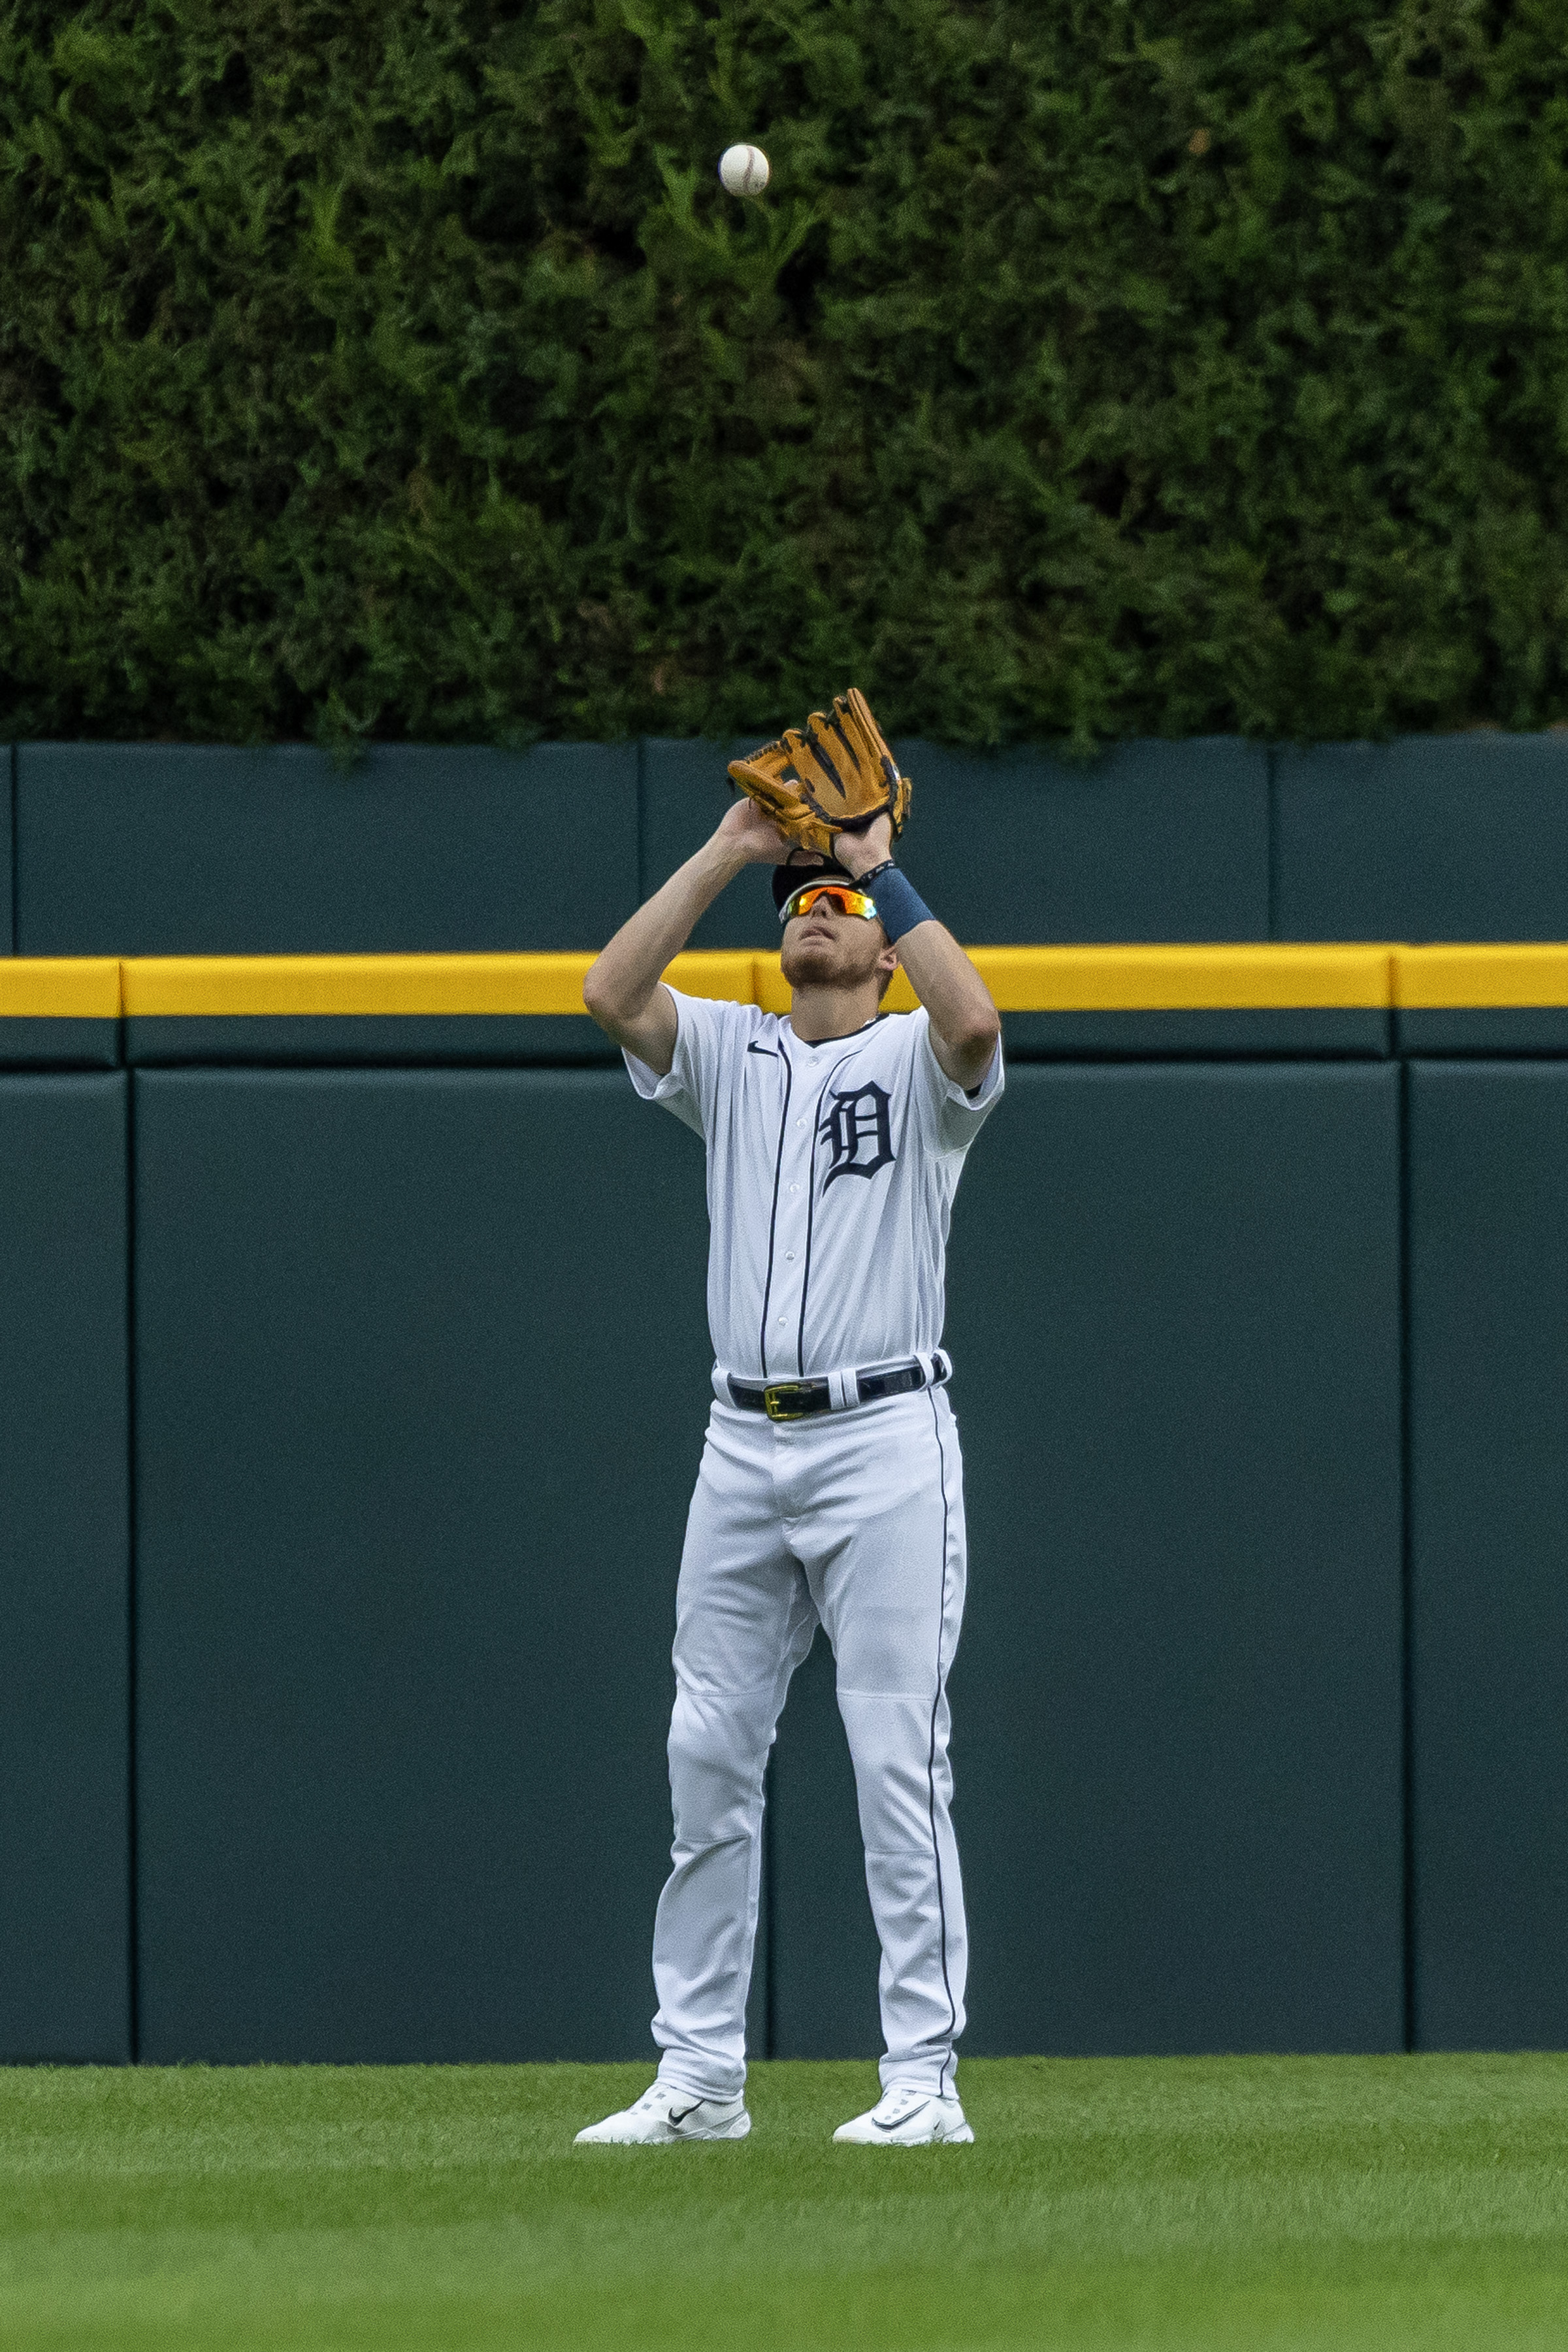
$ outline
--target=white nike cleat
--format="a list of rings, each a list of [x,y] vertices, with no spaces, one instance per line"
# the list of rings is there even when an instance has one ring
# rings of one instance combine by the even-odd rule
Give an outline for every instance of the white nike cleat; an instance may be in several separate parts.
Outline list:
[[[891,2086],[873,2109],[844,2124],[834,2132],[835,2143],[868,2146],[910,2147],[941,2144],[972,2144],[974,2137],[956,2095],[943,2095],[926,2092],[912,2084]]]
[[[652,2146],[688,2142],[743,2139],[751,2130],[751,2119],[742,2098],[721,2101],[698,2098],[658,2079],[631,2107],[613,2114],[576,2134],[574,2144]]]

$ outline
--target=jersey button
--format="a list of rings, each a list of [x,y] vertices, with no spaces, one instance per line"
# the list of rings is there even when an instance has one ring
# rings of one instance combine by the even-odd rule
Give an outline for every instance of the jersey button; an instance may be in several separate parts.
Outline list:
[[[786,1251],[785,1255],[786,1262],[792,1263],[795,1262],[796,1253],[793,1251]]]

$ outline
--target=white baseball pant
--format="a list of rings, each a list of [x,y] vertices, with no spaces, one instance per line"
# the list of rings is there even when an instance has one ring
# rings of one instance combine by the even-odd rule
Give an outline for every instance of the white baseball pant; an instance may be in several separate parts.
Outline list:
[[[764,1767],[791,1678],[822,1622],[836,1655],[837,1701],[853,1759],[871,1907],[881,1947],[882,2083],[952,2089],[955,2038],[963,2031],[967,1948],[960,1871],[952,1826],[946,1680],[962,1623],[966,1563],[961,1452],[946,1391],[936,1389],[788,1423],[715,1403],[689,1512],[679,1584],[674,1661],[678,1685],[668,1746],[674,1819],[673,1869],[658,1902],[653,1946],[661,2077],[692,2096],[728,2099],[740,2094],[745,2075],[744,2021],[758,1914]]]

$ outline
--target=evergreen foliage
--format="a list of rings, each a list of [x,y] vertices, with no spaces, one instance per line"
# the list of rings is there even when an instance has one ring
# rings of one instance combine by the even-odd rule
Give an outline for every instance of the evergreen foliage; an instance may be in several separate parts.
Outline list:
[[[1230,730],[1309,738],[1489,723],[1538,728],[1568,712],[1568,0],[89,0],[72,16],[39,0],[0,0],[0,730],[12,735],[484,740],[767,730],[855,679],[889,729],[972,742]],[[762,142],[775,173],[760,205],[726,197],[714,164],[734,138]]]

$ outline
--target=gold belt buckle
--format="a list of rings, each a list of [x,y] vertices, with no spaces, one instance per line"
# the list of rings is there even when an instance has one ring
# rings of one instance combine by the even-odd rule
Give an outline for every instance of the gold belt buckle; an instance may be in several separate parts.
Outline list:
[[[813,1383],[802,1381],[765,1384],[763,1391],[763,1403],[767,1417],[773,1422],[788,1421],[807,1416],[805,1405],[792,1411],[788,1401],[807,1395]]]

